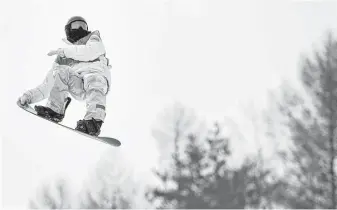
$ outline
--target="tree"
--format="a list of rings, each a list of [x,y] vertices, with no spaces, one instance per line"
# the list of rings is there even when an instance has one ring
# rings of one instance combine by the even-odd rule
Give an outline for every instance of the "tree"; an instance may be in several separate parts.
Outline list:
[[[229,208],[233,209],[252,208],[271,208],[273,200],[272,196],[280,184],[270,168],[263,167],[260,162],[263,162],[261,153],[259,151],[255,154],[244,157],[244,162],[239,168],[230,168],[227,166],[228,158],[232,153],[229,146],[229,139],[221,136],[221,129],[217,123],[215,123],[214,128],[208,140],[209,146],[208,157],[209,157],[208,161],[214,168],[209,173],[207,179],[210,180],[209,185],[205,188],[204,195],[210,197],[212,208]]]
[[[35,199],[30,199],[29,204],[29,208],[34,209],[46,208],[49,209],[67,209],[71,207],[71,198],[70,194],[69,185],[66,181],[65,179],[58,179],[55,186],[44,184],[38,189]]]
[[[161,150],[163,154],[162,157],[166,158],[166,160],[162,158],[161,161],[167,161],[169,163],[160,169],[154,171],[155,173],[161,181],[161,186],[150,190],[147,194],[147,198],[152,202],[160,200],[159,203],[160,208],[207,208],[207,206],[200,195],[200,184],[203,182],[200,179],[201,168],[200,160],[203,156],[204,151],[202,149],[197,143],[197,138],[189,131],[195,122],[196,117],[193,112],[187,109],[180,104],[175,104],[171,110],[164,112],[164,113],[159,120],[159,125],[165,125],[166,130],[164,130],[160,127],[154,130],[154,136],[158,139],[161,146],[165,143],[165,150]],[[184,153],[185,149],[189,152]],[[167,124],[167,122],[173,122],[171,123]]]
[[[218,123],[214,123],[214,129],[210,131],[210,135],[207,137],[208,151],[207,158],[207,162],[209,167],[206,177],[208,181],[206,185],[204,191],[204,195],[208,198],[211,208],[222,208],[241,209],[245,207],[245,188],[244,177],[239,171],[235,170],[230,170],[227,166],[227,160],[231,153],[229,147],[229,140],[221,136],[221,129]]]
[[[107,153],[107,155],[103,156],[96,166],[91,172],[89,178],[83,182],[83,188],[78,192],[72,192],[71,190],[72,186],[64,179],[59,179],[54,186],[51,184],[53,180],[49,180],[49,184],[42,184],[40,188],[37,191],[35,199],[31,199],[28,207],[36,209],[43,208],[56,209],[69,208],[92,209],[119,209],[142,208],[149,207],[145,201],[143,202],[137,200],[140,196],[143,197],[144,193],[142,188],[143,182],[141,178],[138,181],[134,180],[133,171],[123,160],[118,151],[114,151],[113,153]],[[142,173],[137,175],[142,176]]]
[[[284,182],[283,190],[279,194],[279,199],[283,200],[284,204],[293,208],[336,208],[335,147],[335,142],[336,114],[337,108],[336,99],[336,89],[337,85],[336,81],[337,61],[336,53],[337,47],[337,43],[333,39],[332,34],[329,34],[321,52],[315,51],[312,59],[308,56],[302,58],[300,75],[301,81],[304,91],[297,89],[290,85],[283,84],[281,91],[280,98],[276,103],[279,111],[285,118],[285,124],[289,130],[290,138],[292,141],[289,148],[289,152],[282,152],[283,157],[286,162],[287,178]]]
[[[243,166],[235,169],[229,167],[228,162],[231,155],[229,144],[229,139],[223,136],[222,128],[219,123],[215,123],[207,134],[199,130],[190,130],[188,133],[180,128],[173,129],[174,135],[164,135],[173,137],[170,142],[180,146],[175,148],[172,152],[172,159],[170,167],[160,170],[156,170],[155,173],[161,182],[160,185],[149,190],[147,197],[151,202],[158,203],[159,208],[222,208],[241,209],[247,207],[262,207],[265,201],[277,185],[273,182],[268,180],[272,175],[271,171],[258,166],[257,159],[247,160]],[[174,118],[177,122],[186,121],[186,119]],[[190,124],[198,124],[192,120]],[[177,126],[182,124],[176,123],[172,123]],[[182,117],[187,115],[178,115]]]
[[[81,204],[80,205],[81,209],[130,209],[131,207],[131,203],[129,199],[124,196],[122,192],[118,189],[117,189],[112,193],[105,192],[107,191],[103,189],[101,191],[97,192],[93,192],[89,189],[87,189],[84,193],[84,195],[81,200]]]
[[[204,177],[202,173],[205,166],[202,161],[204,155],[204,151],[196,144],[196,137],[192,135],[188,135],[188,142],[186,148],[186,156],[184,162],[180,159],[176,160],[176,162],[179,162],[179,174],[176,169],[175,173],[163,173],[157,172],[158,177],[163,180],[166,188],[155,188],[151,193],[151,199],[156,199],[161,198],[165,201],[161,204],[161,208],[195,208],[208,208],[209,206],[206,201],[204,201],[202,193],[205,182]]]
[[[113,152],[107,152],[96,165],[94,170],[89,179],[84,185],[85,186],[80,193],[80,208],[116,209],[145,208],[151,207],[144,198],[144,193],[145,187],[148,183],[144,178],[144,174],[136,171],[132,167],[123,157],[121,151],[114,150]]]

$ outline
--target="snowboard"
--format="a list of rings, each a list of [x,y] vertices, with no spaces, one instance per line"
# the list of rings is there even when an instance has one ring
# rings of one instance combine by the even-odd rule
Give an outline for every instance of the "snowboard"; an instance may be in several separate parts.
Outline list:
[[[76,130],[72,128],[67,126],[60,123],[57,123],[53,121],[38,115],[34,108],[29,105],[22,106],[18,100],[17,104],[19,107],[28,112],[43,119],[58,125],[70,130],[71,130],[79,134],[83,135],[92,139],[97,140],[110,145],[111,146],[119,147],[121,144],[122,143],[118,140],[114,138],[101,136],[93,136]]]

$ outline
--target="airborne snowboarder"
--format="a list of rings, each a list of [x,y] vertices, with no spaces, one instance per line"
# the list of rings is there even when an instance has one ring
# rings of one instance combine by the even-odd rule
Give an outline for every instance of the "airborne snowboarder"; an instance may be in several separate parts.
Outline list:
[[[106,97],[109,91],[110,77],[110,67],[109,62],[105,55],[106,53],[99,31],[89,31],[86,20],[80,16],[75,16],[70,18],[65,26],[66,39],[62,40],[67,44],[65,47],[50,51],[48,54],[50,56],[57,55],[57,56],[43,83],[34,88],[27,91],[17,100],[23,106],[41,101],[48,98],[46,106],[34,106],[38,115],[56,122],[61,122],[65,116],[65,112],[70,102],[69,92],[73,98],[86,102],[86,113],[83,119],[78,121],[75,129],[93,136],[98,136],[106,115]]]

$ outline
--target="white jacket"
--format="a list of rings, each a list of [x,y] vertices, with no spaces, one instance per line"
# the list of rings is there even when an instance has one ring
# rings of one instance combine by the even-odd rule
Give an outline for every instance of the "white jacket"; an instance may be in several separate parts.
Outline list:
[[[45,99],[49,97],[50,92],[54,84],[54,72],[62,68],[67,68],[71,71],[75,72],[79,77],[83,77],[85,75],[93,73],[97,73],[101,74],[106,77],[109,86],[111,80],[110,71],[111,67],[108,62],[108,60],[105,56],[106,51],[98,31],[94,31],[87,36],[81,39],[73,44],[65,39],[62,40],[68,45],[64,48],[63,47],[65,57],[58,56],[53,64],[52,68],[48,72],[43,82],[35,88],[27,91],[25,94],[28,96],[30,103],[35,103]]]

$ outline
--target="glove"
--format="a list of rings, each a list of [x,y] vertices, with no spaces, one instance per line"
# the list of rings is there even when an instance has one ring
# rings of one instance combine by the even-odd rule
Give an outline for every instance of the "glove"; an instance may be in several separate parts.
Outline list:
[[[65,57],[64,50],[61,48],[60,48],[56,50],[51,50],[47,55],[49,56],[58,55],[62,57]]]
[[[19,104],[22,106],[28,106],[26,105],[30,104],[30,99],[28,95],[27,94],[23,94],[18,100]]]

